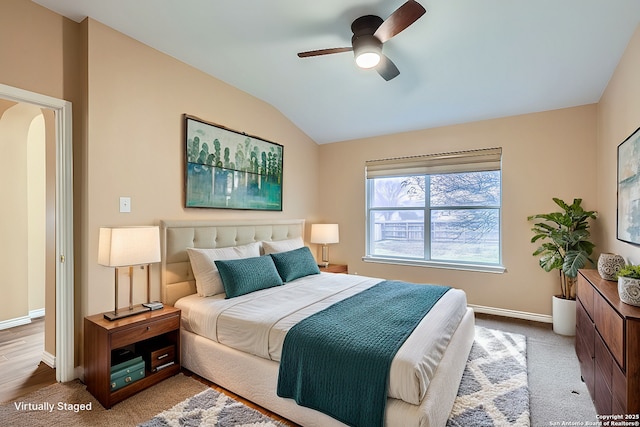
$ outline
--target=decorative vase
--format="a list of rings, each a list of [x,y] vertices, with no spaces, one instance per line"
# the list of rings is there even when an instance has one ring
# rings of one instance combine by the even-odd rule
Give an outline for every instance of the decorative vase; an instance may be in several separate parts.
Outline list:
[[[627,277],[618,277],[618,290],[619,296],[621,301],[627,304],[640,307],[640,279],[638,279]]]
[[[600,275],[603,279],[611,281],[615,281],[618,271],[626,265],[625,261],[623,257],[619,255],[611,253],[603,253],[599,256],[598,261],[597,268]]]

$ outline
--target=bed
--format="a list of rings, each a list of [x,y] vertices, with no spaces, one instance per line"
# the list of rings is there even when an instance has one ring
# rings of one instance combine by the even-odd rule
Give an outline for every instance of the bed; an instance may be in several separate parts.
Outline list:
[[[182,309],[181,346],[181,359],[183,367],[263,407],[303,426],[344,426],[341,422],[321,412],[299,405],[292,399],[280,397],[276,394],[282,346],[288,331],[296,322],[331,305],[336,301],[374,287],[383,279],[322,273],[296,279],[283,286],[265,289],[228,299],[221,295],[199,296],[188,252],[194,248],[244,248],[260,242],[284,243],[302,239],[304,232],[304,220],[270,220],[264,221],[161,221],[162,261],[161,283],[162,301]],[[384,421],[386,426],[443,426],[448,418],[474,337],[474,312],[466,306],[466,297],[462,291],[452,289],[441,297],[400,348],[392,363]],[[265,315],[268,320],[263,326],[242,327],[251,321],[252,313],[261,312],[266,300],[281,308],[288,316]],[[297,298],[289,297],[297,294],[303,300],[309,296],[309,289],[317,290],[319,296],[313,302],[302,301],[302,308],[291,306]]]

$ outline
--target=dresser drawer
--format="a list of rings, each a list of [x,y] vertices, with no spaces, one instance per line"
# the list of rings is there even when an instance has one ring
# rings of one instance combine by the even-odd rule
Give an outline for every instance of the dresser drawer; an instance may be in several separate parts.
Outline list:
[[[595,317],[594,321],[597,329],[612,354],[621,368],[625,370],[624,345],[624,323],[623,319],[608,303],[603,297],[598,294],[594,300]]]
[[[612,368],[612,387],[614,410],[618,409],[618,412],[613,413],[621,414],[626,413],[627,391],[627,380],[624,373],[614,364]]]
[[[576,304],[576,335],[575,342],[576,354],[580,363],[580,368],[582,377],[592,397],[594,393],[595,375],[595,371],[594,342],[596,333],[594,326],[586,312],[580,300]]]
[[[593,358],[594,350],[593,346],[594,338],[595,331],[594,326],[585,309],[579,300],[576,304],[576,325],[577,337],[581,338],[587,343],[591,343],[589,350],[589,354],[590,358]],[[578,342],[578,339],[575,341]]]
[[[607,388],[611,391],[612,387],[612,373],[613,367],[615,363],[605,344],[599,335],[600,334],[595,334],[595,361],[596,367],[603,379],[606,384]]]
[[[174,330],[179,329],[180,320],[180,316],[171,316],[169,317],[149,322],[128,328],[119,330],[113,333],[111,337],[111,347],[114,348],[122,347],[127,345],[145,340],[168,332]]]
[[[596,292],[592,286],[583,276],[579,274],[578,276],[576,293],[577,297],[584,307],[585,311],[591,319],[593,319],[594,305],[594,296]]]

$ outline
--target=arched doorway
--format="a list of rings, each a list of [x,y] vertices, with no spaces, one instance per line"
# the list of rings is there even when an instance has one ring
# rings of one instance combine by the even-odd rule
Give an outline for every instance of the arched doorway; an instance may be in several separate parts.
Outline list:
[[[12,101],[32,104],[38,107],[53,110],[55,118],[55,269],[55,280],[56,284],[55,299],[55,334],[56,380],[64,382],[75,378],[74,365],[74,278],[73,237],[73,176],[71,103],[66,101],[0,84],[0,98]]]

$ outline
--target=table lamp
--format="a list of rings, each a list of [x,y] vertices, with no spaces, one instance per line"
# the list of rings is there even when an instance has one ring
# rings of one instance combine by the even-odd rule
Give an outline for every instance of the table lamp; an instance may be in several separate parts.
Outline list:
[[[114,320],[150,310],[144,306],[133,308],[133,267],[139,265],[146,265],[147,273],[147,303],[150,298],[150,283],[149,270],[150,264],[160,262],[161,258],[160,251],[159,226],[141,226],[139,227],[108,227],[100,228],[99,240],[98,261],[100,265],[115,268],[115,307],[113,312],[104,313],[104,317],[110,320]],[[120,267],[128,267],[130,279],[129,308],[122,310],[118,309],[118,275]]]
[[[310,241],[311,243],[322,244],[322,262],[321,266],[326,267],[329,265],[329,253],[328,244],[339,243],[339,228],[338,224],[311,224],[311,234]]]

